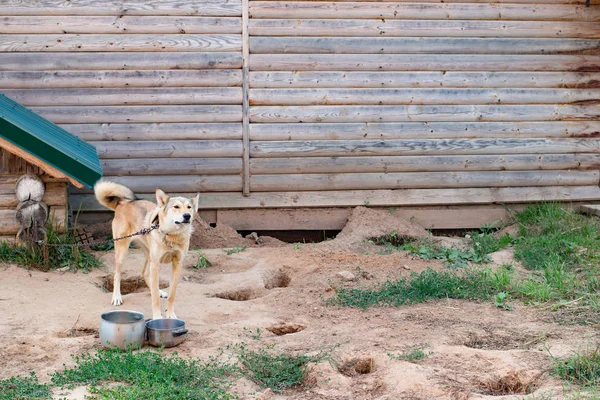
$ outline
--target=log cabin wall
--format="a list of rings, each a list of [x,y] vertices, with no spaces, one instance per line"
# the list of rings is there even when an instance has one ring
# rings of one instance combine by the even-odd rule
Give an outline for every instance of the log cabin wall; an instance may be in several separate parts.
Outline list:
[[[38,1],[0,0],[0,92],[28,107],[97,147],[105,177],[123,183],[138,193],[153,193],[157,186],[169,192],[242,192],[242,75],[241,0],[82,0],[70,1],[42,0]],[[78,209],[78,196],[89,197],[90,190],[73,190],[73,208]]]
[[[97,146],[106,176],[125,184],[149,199],[156,186],[173,193],[202,192],[201,206],[204,210],[370,206],[451,206],[520,203],[545,200],[574,201],[599,200],[600,127],[600,6],[585,7],[585,0],[545,0],[345,1],[163,0],[37,1],[1,0],[0,90]],[[102,210],[89,191],[73,191],[71,197],[72,207],[90,211]]]

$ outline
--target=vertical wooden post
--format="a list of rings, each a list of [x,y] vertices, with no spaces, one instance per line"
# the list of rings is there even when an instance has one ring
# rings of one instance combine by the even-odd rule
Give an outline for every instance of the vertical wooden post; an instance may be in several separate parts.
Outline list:
[[[242,48],[243,54],[242,77],[243,101],[242,105],[243,119],[242,123],[243,156],[243,196],[249,196],[250,192],[249,149],[249,78],[249,35],[248,31],[249,9],[249,0],[242,0]]]

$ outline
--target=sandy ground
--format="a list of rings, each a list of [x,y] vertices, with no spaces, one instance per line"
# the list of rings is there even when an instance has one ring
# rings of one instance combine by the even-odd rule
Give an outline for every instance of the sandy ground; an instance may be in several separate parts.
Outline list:
[[[183,356],[204,357],[218,353],[218,349],[240,341],[253,342],[244,329],[262,329],[263,343],[275,343],[278,349],[295,352],[337,345],[333,355],[342,363],[355,359],[368,361],[367,373],[341,372],[328,362],[312,367],[310,385],[276,396],[243,379],[235,384],[234,391],[243,399],[509,399],[533,398],[521,395],[507,396],[487,396],[482,385],[516,372],[535,379],[537,396],[554,393],[551,398],[561,399],[561,384],[546,373],[552,361],[546,347],[556,356],[564,356],[589,344],[598,343],[600,329],[592,326],[564,326],[551,322],[550,312],[516,304],[513,312],[503,311],[488,303],[448,300],[396,308],[373,308],[366,310],[325,306],[322,299],[332,296],[330,281],[349,286],[366,285],[430,268],[442,269],[441,262],[417,260],[404,253],[379,254],[376,248],[356,250],[333,242],[319,244],[285,245],[274,242],[278,247],[255,247],[229,256],[220,248],[203,250],[214,265],[202,270],[190,269],[198,257],[195,251],[188,256],[176,303],[176,313],[185,320],[190,332],[188,340],[175,349]],[[0,308],[4,317],[0,329],[1,379],[34,371],[46,382],[50,373],[73,363],[70,355],[89,351],[96,345],[100,313],[111,309],[111,294],[101,289],[101,283],[113,268],[113,252],[101,255],[107,270],[96,270],[89,274],[65,272],[42,272],[9,265],[0,266]],[[122,309],[138,310],[150,316],[150,293],[143,287],[125,296]],[[406,345],[426,344],[433,354],[421,361],[411,362],[391,358],[388,353],[398,354]],[[141,251],[131,250],[125,269],[125,278],[138,278],[142,260]],[[277,324],[292,324],[301,331],[278,336],[266,330]],[[337,273],[346,270],[361,277],[358,282],[342,282]],[[163,265],[160,278],[169,280],[169,268]],[[82,397],[81,392],[75,392],[70,398]]]

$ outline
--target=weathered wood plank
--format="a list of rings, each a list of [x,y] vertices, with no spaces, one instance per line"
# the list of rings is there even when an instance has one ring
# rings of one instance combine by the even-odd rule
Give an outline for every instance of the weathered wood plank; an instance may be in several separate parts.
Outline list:
[[[363,140],[386,139],[415,139],[472,138],[557,138],[580,137],[594,137],[600,135],[600,121],[552,121],[548,122],[417,122],[395,123],[331,123],[321,124],[305,123],[299,124],[291,123],[251,124],[250,129],[250,139],[256,141],[315,140]]]
[[[101,160],[101,165],[103,169],[103,173],[108,176],[113,175],[119,176],[168,175],[191,175],[195,174],[206,175],[229,175],[240,174],[242,170],[242,162],[241,158],[178,158],[174,161],[173,158],[139,158],[137,159],[105,159]]]
[[[17,222],[16,217],[16,211],[11,209],[0,209],[0,220],[3,222],[0,225],[0,235],[15,235],[21,227],[20,223]],[[49,209],[49,219],[48,223],[52,223],[58,232],[64,232],[66,211],[65,207],[56,206]]]
[[[407,37],[518,37],[545,38],[600,38],[600,29],[596,23],[592,22],[528,21],[432,20],[390,20],[372,19],[368,20],[312,19],[253,19],[249,21],[250,36],[257,36],[364,36],[379,37],[384,36]]]
[[[163,88],[153,89],[143,88],[105,89],[101,88],[87,89],[72,89],[0,89],[0,93],[25,106],[102,106],[125,105],[213,105],[242,104],[242,88]]]
[[[228,69],[230,70],[157,70],[151,71],[147,70],[131,71],[126,70],[120,71],[0,71],[0,89],[40,89],[63,88],[104,88],[167,87],[241,87],[241,71]]]
[[[105,124],[63,124],[61,127],[74,134],[86,141],[132,141],[155,140],[232,140],[241,139],[241,123],[163,123],[141,124],[123,124],[107,123]]]
[[[356,140],[316,141],[251,141],[251,157],[261,158],[284,157],[315,157],[374,156],[429,155],[433,156],[444,155],[482,155],[531,154],[596,153],[600,152],[600,139],[560,139],[526,138],[520,139],[511,138],[507,139],[443,139],[421,140]]]
[[[128,176],[105,176],[111,181],[122,184],[126,186],[136,193],[143,193],[154,194],[157,187],[167,192],[172,193],[187,191],[192,193],[189,197],[195,192],[222,192],[241,191],[242,188],[241,175],[195,175],[182,175]],[[71,194],[92,194],[92,189],[82,188],[84,189],[72,189]],[[153,201],[156,201],[154,196]]]
[[[94,145],[100,158],[105,159],[142,158],[144,159],[152,157],[159,158],[209,158],[232,157],[242,157],[242,146],[241,141],[237,140],[188,140],[176,141],[165,140],[161,141],[129,141],[89,142]],[[172,163],[178,163],[175,159]]]
[[[600,216],[600,205],[591,204],[587,204],[585,205],[581,205],[577,208],[578,212],[586,214]]]
[[[163,52],[117,53],[32,53],[0,53],[0,71],[38,71],[69,70],[130,70],[199,69],[223,69],[240,68],[242,63],[241,53],[225,53],[215,52],[211,53],[177,52],[173,53]]]
[[[205,210],[216,209],[265,208],[344,207],[361,206],[367,203],[373,207],[426,206],[435,206],[514,203],[552,201],[600,201],[600,188],[596,185],[590,186],[576,186],[484,188],[434,189],[361,190],[347,191],[289,192],[254,193],[247,197],[239,193],[200,193],[200,209]],[[80,204],[84,210],[102,209],[93,195],[73,195],[69,198],[74,209],[78,209]],[[151,200],[153,195],[148,195]]]
[[[250,72],[250,88],[409,88],[413,87],[428,88],[456,87],[462,88],[600,88],[600,73],[588,72],[506,72],[420,71],[392,72],[334,72],[275,71],[271,72]],[[5,86],[2,80],[2,73],[0,73],[0,85]]]
[[[256,175],[251,178],[251,192],[315,191],[362,190],[403,189],[476,188],[505,187],[564,186],[584,186],[598,184],[600,173],[596,171],[490,171],[452,172],[416,172],[394,173],[359,173],[325,174]]]
[[[363,88],[359,89],[288,89],[278,88],[276,89],[251,89],[250,94],[250,105],[257,105],[393,105],[419,104],[460,105],[501,104],[560,104],[596,101],[600,104],[600,92],[596,89],[539,89],[535,88],[523,89],[466,89],[462,88],[440,89],[425,88],[395,89],[390,88],[378,89]]]
[[[130,34],[241,34],[241,19],[237,17],[216,18],[212,17],[193,17],[165,15],[159,16],[133,16],[125,15],[118,18],[114,16],[59,16],[46,14],[41,16],[8,16],[0,17],[0,34],[112,34],[117,33]]]
[[[250,121],[272,123],[294,122],[298,123],[371,122],[435,122],[439,121],[448,122],[496,122],[509,121],[524,122],[529,121],[592,120],[600,117],[600,106],[594,105],[579,106],[569,105],[504,105],[492,106],[488,105],[474,106],[459,105],[453,106],[431,106],[409,105],[405,106],[250,106]]]
[[[586,0],[419,0],[419,3],[480,3],[493,4],[493,5],[505,3],[526,4],[580,4],[578,5],[586,4]],[[414,3],[416,0],[394,0],[398,3]],[[590,5],[600,4],[600,0],[591,0]],[[323,0],[289,0],[290,2],[301,1],[313,1],[317,2]],[[375,3],[382,0],[360,0],[366,2]],[[337,2],[354,2],[357,0],[339,0]],[[282,1],[280,0],[260,0],[263,1]],[[258,0],[252,0],[253,2]]]
[[[250,39],[250,46],[253,54],[382,54],[530,54],[597,54],[600,49],[600,39],[595,39],[497,38],[490,38],[468,37],[464,38],[448,37],[283,37],[255,36]]]
[[[600,56],[552,55],[420,55],[416,54],[404,55],[376,54],[369,55],[351,54],[251,54],[249,62],[251,71],[406,71],[484,71],[488,72],[499,71],[505,72],[512,71],[559,71],[598,72]]]
[[[358,172],[367,173],[415,172],[458,171],[500,171],[541,170],[600,169],[600,154],[547,154],[499,155],[445,156],[428,156],[336,157],[271,158],[252,158],[250,164],[251,175],[274,174],[321,174],[354,173]]]
[[[411,3],[393,2],[356,2],[352,1],[342,2],[314,1],[251,1],[250,14],[252,18],[287,19],[374,19],[381,18],[387,20],[399,19],[464,20],[518,20],[531,21],[542,20],[565,21],[600,21],[600,11],[596,8],[588,8],[582,6],[547,4],[497,4],[493,6],[486,4],[456,4],[443,2],[424,4],[415,2]]]
[[[242,52],[243,56],[243,64],[242,68],[243,80],[243,93],[242,114],[243,112],[242,129],[243,159],[243,171],[242,175],[243,183],[243,195],[249,195],[250,186],[249,163],[249,115],[248,111],[249,107],[249,54],[250,50],[249,43],[249,0],[242,0],[242,24],[243,48]]]
[[[241,16],[241,0],[235,0],[224,1],[220,0],[85,0],[72,1],[68,0],[39,0],[34,2],[19,0],[3,0],[0,10],[0,15],[7,15],[12,16],[16,15],[35,16],[57,15],[68,16],[102,16],[145,15],[198,16]]]
[[[107,123],[167,123],[206,122],[240,122],[242,118],[241,106],[233,105],[209,106],[191,106],[179,105],[177,106],[100,106],[96,107],[84,106],[44,107],[31,107],[33,111],[57,124]]]
[[[191,34],[158,35],[150,34],[137,35],[109,34],[44,35],[34,34],[26,35],[12,34],[0,35],[0,52],[146,52],[150,51],[159,52],[233,52],[241,50],[241,35],[213,35]]]

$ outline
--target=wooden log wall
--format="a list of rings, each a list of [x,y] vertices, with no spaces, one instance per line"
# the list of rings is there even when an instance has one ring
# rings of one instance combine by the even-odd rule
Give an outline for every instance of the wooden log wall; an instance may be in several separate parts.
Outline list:
[[[581,195],[599,198],[597,170],[600,166],[600,7],[574,0],[552,1],[533,0],[461,1],[260,1],[250,0],[250,191],[261,192],[263,204],[275,201],[299,206],[311,203],[331,206],[365,202],[374,205],[425,204],[460,202],[477,203],[468,196],[478,195],[490,202],[508,201],[511,193],[523,193],[523,201],[540,200],[541,191],[562,186],[571,191],[573,201]]]
[[[172,192],[241,192],[242,186],[242,37],[241,0],[84,0],[70,1],[42,0],[38,1],[0,0],[0,92],[28,107],[97,147],[105,177],[125,183],[138,193],[152,193],[157,186]],[[71,193],[89,195],[92,191],[73,189]],[[73,202],[76,210],[80,204]]]
[[[544,200],[583,201],[600,200],[600,5],[585,7],[585,0],[404,0],[387,1],[173,0],[154,1],[132,0],[40,0],[36,2],[0,0],[0,91],[97,146],[106,176],[125,184],[149,199],[156,186],[173,193],[191,194],[201,191],[203,209],[244,208],[381,206],[431,206],[527,202]],[[72,192],[73,208],[101,210],[89,190]]]

